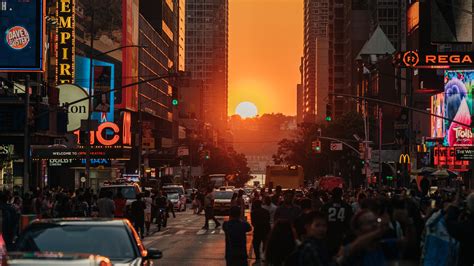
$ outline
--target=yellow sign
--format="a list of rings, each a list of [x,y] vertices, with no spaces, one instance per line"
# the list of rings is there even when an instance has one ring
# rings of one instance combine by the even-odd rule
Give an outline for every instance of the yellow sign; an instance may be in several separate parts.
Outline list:
[[[56,80],[58,84],[70,84],[74,83],[74,67],[75,45],[75,0],[58,0],[57,3],[56,15],[58,19],[57,30],[57,36],[58,40],[57,44],[56,67]]]
[[[408,154],[401,154],[399,158],[399,163],[402,164],[409,164],[411,163],[410,159],[410,155]]]

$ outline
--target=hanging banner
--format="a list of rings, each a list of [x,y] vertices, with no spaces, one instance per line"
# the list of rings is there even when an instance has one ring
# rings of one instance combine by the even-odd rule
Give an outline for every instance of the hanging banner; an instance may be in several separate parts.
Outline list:
[[[74,67],[75,45],[75,0],[58,0],[56,9],[57,25],[56,30],[58,41],[57,40],[56,69],[56,80],[57,84],[74,84]]]
[[[30,1],[8,0],[0,0],[0,72],[5,71],[42,71],[44,66],[43,57],[44,15],[45,6],[43,0]]]

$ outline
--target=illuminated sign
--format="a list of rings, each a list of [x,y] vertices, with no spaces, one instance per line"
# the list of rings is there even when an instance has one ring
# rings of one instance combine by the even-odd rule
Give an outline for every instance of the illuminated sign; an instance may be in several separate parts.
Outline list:
[[[10,0],[0,0],[0,71],[42,71],[44,63],[43,57],[44,49],[43,43],[44,29],[44,23],[45,6],[43,0],[28,1]]]
[[[474,160],[474,150],[473,148],[469,148],[463,147],[465,148],[456,148],[455,153],[456,151],[456,159],[459,160]]]
[[[38,147],[32,147],[32,158],[36,160],[41,159],[59,159],[63,160],[68,159],[80,160],[85,159],[87,153],[86,148],[60,148]],[[102,146],[100,147],[95,146],[91,148],[90,155],[90,159],[101,159],[105,158],[109,159],[126,160],[130,158],[131,148],[121,147],[111,147],[111,148]]]
[[[456,155],[456,148],[454,147],[435,147],[434,150],[434,165],[437,166],[446,166],[450,168],[451,169],[457,168],[458,171],[467,171],[469,166],[469,161],[467,160],[457,160]]]
[[[415,2],[408,8],[407,13],[407,29],[409,33],[418,28],[419,24],[419,2]]]
[[[122,127],[122,132],[120,132],[120,128],[117,124],[110,122],[106,122],[99,125],[97,131],[90,131],[90,144],[93,145],[97,143],[101,145],[108,146],[112,146],[118,144],[121,138],[122,140],[122,144],[127,145],[131,144],[131,134],[130,127]],[[74,133],[77,137],[79,145],[80,143],[80,137],[81,133],[78,129]]]
[[[57,62],[56,67],[56,80],[58,84],[70,84],[74,83],[74,66],[75,44],[75,0],[58,0],[56,9],[57,23],[56,31],[58,40],[57,41],[57,53],[56,58]]]
[[[0,155],[12,155],[14,151],[14,145],[2,145],[4,144],[0,145]]]
[[[409,164],[411,163],[410,159],[410,155],[408,154],[401,154],[399,158],[399,163],[402,164]]]
[[[23,27],[19,26],[15,26],[7,30],[6,35],[6,40],[8,45],[12,48],[16,50],[20,50],[26,48],[30,41],[29,32]]]
[[[474,114],[473,98],[474,88],[474,71],[445,71],[444,80],[445,85],[444,86],[444,116],[451,119],[464,124],[470,125],[472,117]],[[445,120],[444,125],[445,132],[444,137],[445,138],[444,142],[445,146],[474,146],[474,135],[472,132],[470,127],[462,125]]]
[[[406,51],[400,53],[396,55],[397,60],[401,60],[400,65],[401,67],[412,68],[425,68],[446,69],[458,67],[465,67],[474,66],[474,53],[468,52],[446,52],[430,53],[426,53],[419,51]]]
[[[89,110],[88,101],[86,100],[73,104],[69,105],[68,103],[74,102],[84,98],[88,96],[86,91],[80,87],[72,84],[62,84],[57,86],[59,90],[59,104],[64,106],[67,105],[68,122],[67,127],[67,131],[71,132],[80,128],[81,120],[85,120],[88,118]]]

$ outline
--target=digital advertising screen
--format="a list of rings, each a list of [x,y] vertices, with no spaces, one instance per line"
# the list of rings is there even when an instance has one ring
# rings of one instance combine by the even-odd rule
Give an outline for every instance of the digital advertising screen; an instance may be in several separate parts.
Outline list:
[[[445,71],[444,78],[444,116],[448,118],[464,124],[471,125],[471,116],[474,115],[473,97],[474,89],[474,70],[470,70],[468,71]],[[444,144],[447,146],[474,146],[474,135],[469,127],[461,125],[457,123],[444,120]]]
[[[43,34],[44,4],[43,0],[0,0],[0,71],[41,71],[43,67]]]
[[[445,135],[445,126],[444,119],[443,119],[439,117],[431,116],[431,137],[436,138],[443,138]],[[431,113],[440,116],[444,116],[444,109],[445,105],[444,98],[444,93],[440,93],[435,95],[431,96]]]

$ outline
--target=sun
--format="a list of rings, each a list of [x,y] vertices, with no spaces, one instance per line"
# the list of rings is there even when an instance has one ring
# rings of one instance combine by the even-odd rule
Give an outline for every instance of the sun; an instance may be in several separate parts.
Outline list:
[[[237,114],[242,118],[252,118],[257,116],[258,115],[258,111],[257,107],[254,103],[246,101],[244,102],[242,102],[237,105],[235,112]]]

